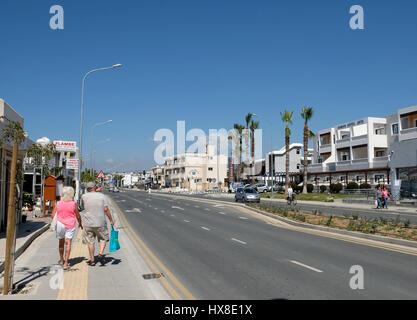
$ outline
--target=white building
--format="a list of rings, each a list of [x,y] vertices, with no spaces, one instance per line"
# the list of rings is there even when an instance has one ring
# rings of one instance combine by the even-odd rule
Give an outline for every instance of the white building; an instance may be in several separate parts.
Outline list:
[[[368,183],[372,185],[381,183],[390,184],[391,177],[390,172],[390,161],[391,147],[394,142],[399,143],[405,140],[412,141],[406,149],[413,149],[414,161],[416,157],[416,142],[417,134],[416,123],[412,121],[417,118],[417,107],[402,109],[396,114],[382,118],[369,117],[335,126],[318,132],[314,140],[313,162],[308,168],[310,182],[317,184],[328,184],[338,182],[345,184],[351,181],[362,183]],[[414,162],[407,158],[409,167],[417,166]]]
[[[226,155],[215,155],[213,146],[207,145],[206,154],[190,153],[176,155],[166,158],[164,167],[165,175],[165,184],[169,187],[175,187],[188,189],[190,191],[201,192],[206,190],[206,189],[218,186],[224,187],[227,176],[227,161],[228,159]]]
[[[269,184],[271,184],[271,180],[278,182],[285,182],[286,168],[286,150],[285,146],[279,150],[271,152],[266,155],[265,162],[265,181]],[[303,144],[299,143],[292,143],[289,147],[289,156],[290,162],[289,169],[289,173],[294,175],[299,174],[300,170],[303,168],[302,164],[304,159],[303,150]],[[307,161],[311,161],[311,157],[309,156]]]

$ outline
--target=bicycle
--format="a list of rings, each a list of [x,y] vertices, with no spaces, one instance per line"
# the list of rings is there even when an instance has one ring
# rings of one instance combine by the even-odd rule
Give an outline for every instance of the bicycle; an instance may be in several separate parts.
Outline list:
[[[292,205],[296,206],[297,204],[297,202],[295,194],[291,194],[293,195],[290,197],[288,195],[287,200],[287,205]]]

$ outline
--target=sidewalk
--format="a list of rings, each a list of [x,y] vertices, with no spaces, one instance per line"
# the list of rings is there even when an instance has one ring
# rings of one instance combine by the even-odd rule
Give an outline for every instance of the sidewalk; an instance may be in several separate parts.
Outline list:
[[[122,299],[126,300],[171,299],[157,279],[151,280],[146,280],[141,276],[153,272],[139,254],[128,236],[115,208],[110,203],[111,213],[115,222],[115,229],[119,231],[119,242],[122,249],[112,253],[108,252],[109,244],[106,245],[105,256],[106,263],[103,267],[99,262],[93,267],[86,264],[88,257],[88,247],[81,242],[82,230],[78,229],[73,241],[69,263],[71,268],[67,271],[63,271],[59,264],[58,241],[54,232],[48,230],[36,239],[31,245],[16,261],[14,279],[15,286],[25,286],[21,293],[5,296],[0,295],[0,299],[15,300],[25,299],[34,300],[111,300]],[[63,288],[59,288],[59,282],[60,276],[63,281]],[[98,254],[98,244],[96,244],[96,257]],[[3,278],[0,278],[0,286],[3,282]],[[108,225],[109,233],[112,226]]]
[[[18,258],[31,243],[31,242],[48,229],[51,221],[51,217],[39,218],[34,216],[34,211],[27,213],[27,218],[26,223],[22,223],[17,225],[16,241],[16,258]],[[2,232],[0,235],[0,273],[4,271],[4,265],[6,246],[6,232]]]

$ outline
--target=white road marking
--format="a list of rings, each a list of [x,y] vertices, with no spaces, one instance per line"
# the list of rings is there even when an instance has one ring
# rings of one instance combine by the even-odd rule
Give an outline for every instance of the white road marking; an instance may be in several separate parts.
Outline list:
[[[210,209],[206,208],[205,209],[206,211],[210,211]]]
[[[134,212],[141,213],[141,210],[138,208],[134,208],[130,210],[126,210],[126,212]]]
[[[214,205],[214,207],[224,207],[224,205],[216,204],[218,205]]]
[[[248,220],[248,218],[244,217],[239,217],[239,219]]]
[[[171,214],[171,217],[174,217],[176,215]]]
[[[210,231],[210,229],[205,227],[200,227],[205,230]]]
[[[290,260],[290,262],[291,262],[298,265],[314,271],[319,273],[323,272],[323,271],[310,266],[304,264],[293,260]]]
[[[242,244],[248,244],[246,242],[233,238],[231,238],[231,240]]]
[[[185,220],[183,221],[189,223],[191,221]]]
[[[219,214],[226,215],[226,214],[222,212],[218,212]]]
[[[165,211],[163,210],[160,211],[163,213],[165,213]]]
[[[193,207],[198,208],[200,207],[196,205]]]
[[[183,208],[175,206],[172,206],[172,208],[181,210],[185,210]]]

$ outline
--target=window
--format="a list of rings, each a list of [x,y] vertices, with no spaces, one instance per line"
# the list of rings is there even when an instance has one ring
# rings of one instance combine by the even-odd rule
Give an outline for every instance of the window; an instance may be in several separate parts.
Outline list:
[[[415,119],[414,122],[414,127],[417,127],[417,119]]]
[[[379,129],[375,129],[375,135],[384,135],[385,133],[385,129],[383,128],[377,128]]]
[[[296,149],[296,153],[297,155],[300,154],[300,149]]]
[[[209,167],[208,170],[209,171],[213,171],[213,167]]]
[[[392,134],[394,135],[399,133],[399,127],[398,123],[394,123],[396,124],[392,124]]]
[[[383,175],[375,175],[374,177],[375,183],[384,182],[384,180],[385,176]]]
[[[300,164],[297,164],[297,169],[300,169]]]
[[[376,151],[375,155],[377,156],[375,157],[381,157],[385,156],[385,151]]]

